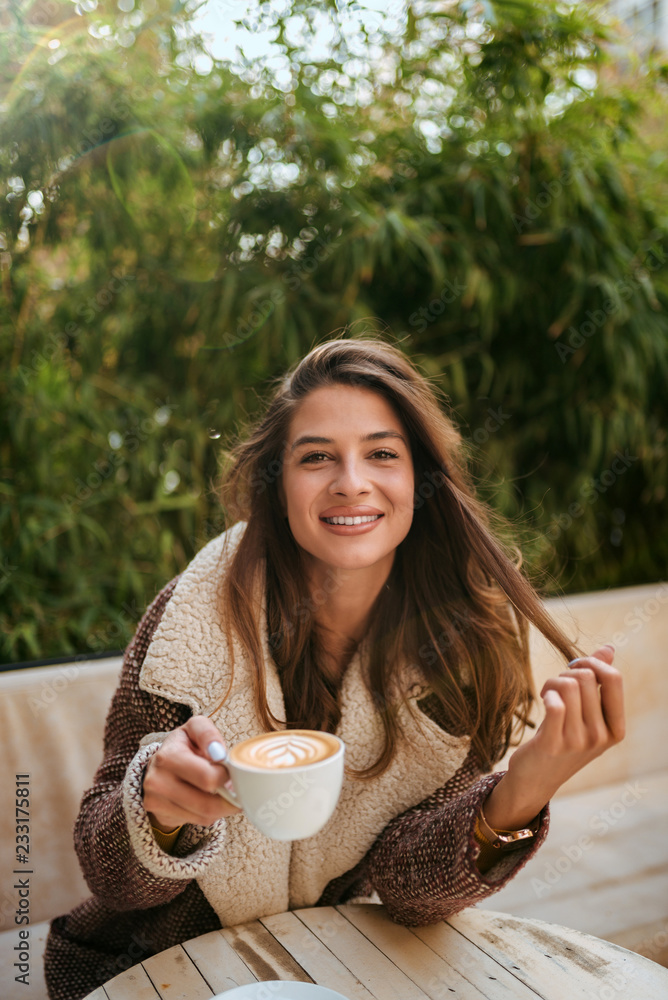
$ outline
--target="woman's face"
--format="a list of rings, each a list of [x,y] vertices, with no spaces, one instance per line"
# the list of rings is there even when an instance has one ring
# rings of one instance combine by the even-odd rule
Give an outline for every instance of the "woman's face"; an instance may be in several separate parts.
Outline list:
[[[391,405],[373,390],[342,385],[315,389],[302,401],[290,424],[285,448],[282,475],[278,488],[283,513],[299,546],[325,567],[359,569],[378,564],[379,572],[389,573],[397,547],[407,535],[413,519],[414,472],[407,432]],[[350,526],[326,523],[325,516],[375,516],[374,521]]]

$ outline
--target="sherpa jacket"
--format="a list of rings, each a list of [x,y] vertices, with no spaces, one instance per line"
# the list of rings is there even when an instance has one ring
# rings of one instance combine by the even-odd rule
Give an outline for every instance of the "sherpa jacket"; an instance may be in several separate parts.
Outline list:
[[[92,898],[52,922],[45,952],[45,973],[50,1000],[78,1000],[123,969],[173,945],[210,930],[309,905],[332,905],[356,899],[382,901],[391,919],[410,926],[437,922],[499,890],[522,868],[543,842],[550,822],[548,805],[542,812],[539,831],[528,846],[504,855],[483,876],[475,864],[480,849],[473,833],[479,806],[505,772],[483,774],[471,753],[469,738],[450,735],[426,710],[429,691],[415,665],[403,667],[395,683],[404,735],[388,770],[365,783],[346,776],[336,811],[320,833],[299,842],[278,842],[263,836],[241,813],[205,827],[185,824],[170,854],[159,848],[143,805],[141,788],[145,767],[166,734],[195,714],[210,714],[231,680],[227,643],[216,610],[221,576],[247,524],[240,522],[205,546],[181,575],[170,582],[150,605],[126,651],[119,684],[106,722],[104,756],[91,788],[84,796],[75,829],[75,846]],[[356,769],[367,766],[378,756],[385,734],[362,677],[367,649],[363,639],[345,672],[340,693],[341,719],[336,731],[346,744],[346,764]],[[233,684],[224,704],[212,717],[228,746],[262,731],[253,703],[250,662],[235,639]],[[266,691],[271,710],[281,719],[284,706],[279,679],[268,646],[264,589],[260,586],[255,598],[263,646]]]

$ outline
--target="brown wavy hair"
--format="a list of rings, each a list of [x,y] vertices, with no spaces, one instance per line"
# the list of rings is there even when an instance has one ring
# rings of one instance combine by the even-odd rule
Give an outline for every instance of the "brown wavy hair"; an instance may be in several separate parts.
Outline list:
[[[369,657],[365,680],[384,725],[385,746],[379,759],[356,777],[371,779],[389,766],[401,731],[394,682],[401,661],[419,666],[429,689],[428,701],[454,735],[470,735],[472,750],[487,771],[523,733],[535,695],[527,646],[530,622],[570,661],[578,652],[548,614],[534,588],[522,571],[519,550],[501,539],[510,526],[475,495],[460,435],[428,377],[420,373],[400,349],[375,335],[327,340],[313,349],[277,382],[264,413],[229,450],[219,494],[228,515],[248,523],[221,584],[219,607],[232,657],[231,627],[254,664],[254,698],[259,718],[267,731],[286,727],[334,730],[339,722],[338,685],[325,667],[325,634],[318,628],[314,614],[324,598],[308,593],[301,552],[282,513],[277,490],[291,419],[306,396],[318,387],[338,385],[356,386],[379,393],[396,411],[408,432],[415,477],[414,510],[411,529],[396,551],[390,577],[372,607],[367,630]],[[266,586],[267,627],[271,652],[281,680],[287,719],[277,719],[269,709],[265,691],[262,646],[252,595],[258,580]]]

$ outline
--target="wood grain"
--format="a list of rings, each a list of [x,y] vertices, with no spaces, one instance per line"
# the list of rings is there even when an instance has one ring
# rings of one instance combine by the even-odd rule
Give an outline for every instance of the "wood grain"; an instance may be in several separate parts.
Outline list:
[[[106,997],[110,1000],[159,1000],[159,995],[142,965],[137,965],[123,972],[105,984],[104,988]],[[90,1000],[94,1000],[92,995]]]
[[[309,982],[313,981],[289,953],[258,920],[231,928],[224,928],[221,933],[241,959],[260,981],[287,980]]]
[[[377,1000],[424,1000],[429,996],[404,974],[390,958],[385,955],[362,934],[337,909],[330,907],[317,907],[295,911],[300,920],[325,944],[329,947]]]
[[[644,1000],[665,1000],[668,995],[668,971],[630,952],[581,932],[508,915],[469,909],[450,919],[449,923],[499,964],[508,968],[543,1000],[591,1000],[605,995],[622,1000],[632,997]]]
[[[318,984],[341,993],[349,1000],[373,1000],[373,996],[350,970],[343,963],[340,958],[301,921],[296,913],[286,913],[262,918],[261,922],[294,957],[309,976]]]
[[[477,996],[499,1000],[536,1000],[536,993],[514,976],[512,972],[501,966],[446,922],[433,925],[410,928],[412,934],[427,945],[457,971],[478,991]]]
[[[453,1000],[516,1000],[536,1000],[535,992],[517,981],[484,955],[478,948],[469,944],[468,952],[456,945],[464,939],[443,922],[423,930],[432,931],[423,937],[412,933],[409,929],[390,922],[376,905],[359,905],[336,908],[348,919],[378,948],[393,959],[403,972],[430,997],[439,998],[449,997]],[[487,975],[480,973],[480,966],[484,963],[487,969]],[[449,954],[457,956],[457,964],[448,960]],[[439,949],[430,945],[438,941],[442,942]],[[470,981],[471,974],[476,981]]]
[[[156,993],[164,1000],[209,1000],[215,994],[202,977],[184,949],[177,945],[145,960],[142,964],[155,988]]]
[[[266,917],[249,923],[208,933],[163,952],[120,974],[88,996],[85,1000],[210,1000],[215,995],[249,983],[282,980],[317,982],[351,1000],[666,1000],[668,996],[668,971],[630,951],[575,930],[475,908],[467,909],[446,921],[425,927],[407,928],[390,921],[383,907],[371,904],[349,904],[336,907],[312,907]]]
[[[185,942],[182,946],[214,993],[226,991],[238,986],[256,982],[257,978],[235,951],[219,929]]]

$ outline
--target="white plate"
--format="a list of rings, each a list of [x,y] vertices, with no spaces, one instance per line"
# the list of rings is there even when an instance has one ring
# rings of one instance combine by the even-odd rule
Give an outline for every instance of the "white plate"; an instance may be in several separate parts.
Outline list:
[[[212,1000],[350,1000],[339,993],[314,984],[297,981],[266,981],[244,985],[216,995]]]

